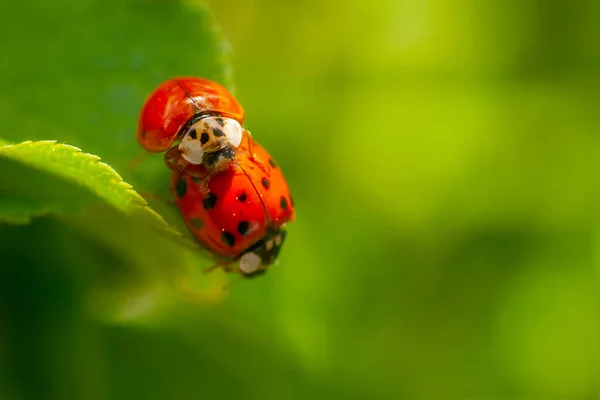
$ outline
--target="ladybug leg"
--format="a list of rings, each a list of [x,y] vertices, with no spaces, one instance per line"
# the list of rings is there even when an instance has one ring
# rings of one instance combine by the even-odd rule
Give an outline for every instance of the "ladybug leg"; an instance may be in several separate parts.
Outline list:
[[[165,153],[164,158],[165,163],[169,169],[183,173],[187,174],[192,177],[196,178],[203,179],[207,176],[206,173],[201,165],[195,165],[188,162],[185,158],[181,157],[181,153],[176,145],[170,149]]]
[[[180,170],[179,162],[182,157],[180,157],[180,152],[177,146],[174,146],[167,151],[164,156],[164,161],[168,168],[175,171]]]
[[[206,173],[204,174],[192,173],[188,173],[195,179],[193,179],[197,186],[200,191],[205,195],[209,193],[210,192],[208,184],[212,175],[213,175],[213,168]]]
[[[230,260],[221,260],[223,261],[218,261],[214,263],[214,264],[207,268],[202,272],[207,273],[209,273],[219,268],[224,268],[222,269],[226,272],[231,272],[231,270],[230,266],[233,262]]]
[[[248,151],[250,156],[248,157],[255,163],[256,163],[263,172],[268,173],[269,169],[267,165],[255,155],[254,148],[254,141],[252,136],[250,132],[246,131],[248,135]]]
[[[181,158],[181,153],[177,146],[174,146],[165,153],[164,158],[165,163],[169,169],[175,171],[179,171],[188,173],[191,171],[188,171],[189,162],[182,157]],[[195,174],[190,173],[191,176]]]
[[[255,161],[251,163],[249,162],[237,161],[236,159],[235,165],[243,170],[246,168],[247,168],[250,170],[254,170],[255,166],[257,165],[266,173],[268,173],[268,171],[261,167],[258,161]]]
[[[182,157],[180,157],[177,163],[177,167],[179,171],[186,173],[187,173],[192,176],[196,176],[192,172],[188,171],[189,162]]]
[[[210,179],[210,175],[207,175],[207,176],[199,180],[197,184],[199,189],[202,193],[206,195],[207,194],[210,192],[208,185],[208,183]]]

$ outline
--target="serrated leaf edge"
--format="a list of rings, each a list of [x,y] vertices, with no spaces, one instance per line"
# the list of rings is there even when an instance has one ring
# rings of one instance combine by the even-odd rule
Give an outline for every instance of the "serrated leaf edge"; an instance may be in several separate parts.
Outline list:
[[[101,173],[109,175],[112,184],[121,186],[133,202],[133,206],[141,209],[148,213],[163,227],[178,233],[169,226],[162,216],[150,207],[147,202],[129,183],[125,182],[119,174],[111,166],[106,163],[101,161],[101,157],[93,154],[83,152],[80,148],[69,144],[59,143],[55,140],[42,140],[38,141],[26,141],[14,144],[8,144],[0,146],[0,155],[36,168],[38,167],[34,164],[29,163],[27,159],[20,154],[14,154],[6,155],[6,150],[19,146],[36,145],[49,145],[52,151],[59,149],[65,149],[74,153],[79,153],[87,158],[101,167]],[[51,170],[45,170],[43,171],[64,179],[79,186],[84,187],[116,207],[126,212],[132,211],[125,207],[120,207],[106,197],[92,185],[87,185],[67,174],[61,174]]]

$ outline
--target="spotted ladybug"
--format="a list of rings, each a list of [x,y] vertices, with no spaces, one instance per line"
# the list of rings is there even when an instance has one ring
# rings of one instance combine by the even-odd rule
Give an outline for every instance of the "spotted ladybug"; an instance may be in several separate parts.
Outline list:
[[[276,260],[286,237],[285,224],[294,220],[295,216],[294,204],[286,181],[280,169],[264,148],[255,142],[252,153],[249,149],[249,138],[245,137],[235,163],[229,163],[227,167],[211,178],[207,185],[207,190],[203,190],[202,179],[179,170],[173,170],[171,188],[177,205],[188,227],[202,245],[216,255],[226,259],[226,270],[240,273],[244,276],[249,277],[264,273]],[[267,160],[265,169],[257,164],[256,158]]]
[[[143,106],[138,120],[137,139],[141,146],[149,152],[165,152],[165,162],[170,169],[188,172],[193,175],[200,170],[195,166],[202,165],[208,177],[226,168],[235,158],[243,137],[248,137],[249,146],[251,151],[253,146],[250,133],[242,127],[245,116],[244,109],[227,89],[219,84],[203,78],[182,77],[167,80],[158,86],[150,95]],[[265,168],[261,163],[261,169]]]

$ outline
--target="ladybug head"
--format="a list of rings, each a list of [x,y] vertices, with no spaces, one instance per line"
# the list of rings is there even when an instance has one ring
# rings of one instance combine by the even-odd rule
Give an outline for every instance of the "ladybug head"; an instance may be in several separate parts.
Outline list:
[[[277,259],[287,233],[283,228],[278,228],[277,230],[270,232],[262,239],[249,248],[239,259],[239,269],[244,277],[255,277],[264,274],[270,266],[277,263]]]
[[[243,130],[239,122],[233,119],[215,115],[204,115],[194,118],[182,131],[182,136],[178,148],[181,155],[185,160],[191,164],[196,165],[204,164],[210,170],[214,169],[219,170],[223,167],[228,164],[235,158],[234,149],[239,146],[242,140]]]
[[[204,165],[208,171],[220,171],[225,169],[235,158],[235,153],[232,147],[228,144],[223,148],[217,151],[209,153],[205,153],[204,158]]]

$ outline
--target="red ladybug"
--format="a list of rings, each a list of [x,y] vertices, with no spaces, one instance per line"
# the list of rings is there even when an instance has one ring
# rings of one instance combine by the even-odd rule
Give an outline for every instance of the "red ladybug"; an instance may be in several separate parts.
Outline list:
[[[239,272],[245,276],[254,276],[265,272],[276,260],[286,235],[283,225],[295,219],[295,210],[288,186],[281,171],[266,151],[259,144],[254,144],[255,155],[259,158],[268,160],[266,170],[259,166],[251,156],[247,137],[241,145],[242,150],[235,163],[230,163],[227,168],[212,177],[208,183],[208,191],[203,191],[201,179],[177,170],[172,173],[172,190],[179,209],[187,225],[199,241],[203,245],[217,255],[227,259],[227,270]]]
[[[242,107],[227,89],[217,83],[201,78],[183,77],[166,80],[150,94],[141,111],[138,123],[137,138],[141,146],[149,152],[165,152],[165,162],[171,169],[184,171],[194,174],[197,165],[204,165],[207,177],[223,169],[234,159],[243,137],[250,136],[249,132],[242,128],[245,113]],[[250,148],[254,145],[250,142]]]

